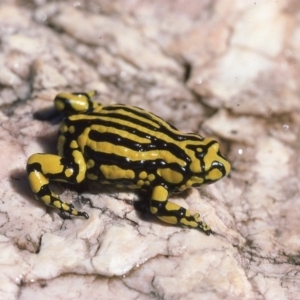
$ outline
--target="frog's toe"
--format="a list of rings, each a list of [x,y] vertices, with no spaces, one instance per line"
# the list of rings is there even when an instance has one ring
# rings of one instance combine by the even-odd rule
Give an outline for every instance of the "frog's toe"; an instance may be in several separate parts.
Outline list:
[[[86,219],[89,219],[89,215],[85,212],[79,212],[78,211],[77,216],[82,216]]]
[[[65,220],[70,219],[71,219],[71,216],[69,212],[62,210],[61,209],[59,213],[61,217],[61,218]]]
[[[198,221],[198,228],[205,233],[205,234],[209,236],[212,232],[211,228],[204,222],[202,221]]]
[[[198,222],[200,221],[200,215],[201,214],[197,213],[193,215],[194,219]]]

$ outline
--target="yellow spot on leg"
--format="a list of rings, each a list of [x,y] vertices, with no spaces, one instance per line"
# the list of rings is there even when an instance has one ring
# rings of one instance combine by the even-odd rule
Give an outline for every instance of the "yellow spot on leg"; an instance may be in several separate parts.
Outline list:
[[[168,191],[162,186],[156,186],[153,190],[152,194],[152,198],[151,198],[152,200],[161,201],[166,201],[168,197]]]
[[[172,224],[177,224],[177,219],[176,217],[168,216],[162,216],[157,218],[159,218],[159,219],[167,223]]]
[[[167,202],[165,208],[166,210],[171,211],[177,211],[182,207],[176,204],[171,202]],[[186,212],[185,215],[186,216],[187,216]],[[189,214],[190,216],[190,213]]]
[[[35,194],[39,192],[42,186],[49,184],[49,182],[42,173],[35,171],[37,172],[31,172],[28,177],[29,179],[29,183],[32,190]]]
[[[41,200],[47,205],[49,205],[51,202],[51,197],[48,195],[44,195],[46,196],[41,197]]]
[[[61,206],[64,211],[69,211],[70,210],[70,206],[66,203],[62,203],[62,205]]]
[[[198,223],[195,221],[189,221],[185,218],[182,218],[180,221],[181,224],[187,226],[191,227],[196,228],[198,227]]]
[[[72,215],[77,216],[78,215],[78,211],[74,209],[73,209],[71,213]]]
[[[57,200],[53,202],[53,204],[55,207],[60,209],[61,207],[61,201]]]
[[[151,205],[150,210],[152,214],[156,214],[158,211],[159,210],[155,207],[152,207]]]
[[[183,181],[183,175],[180,173],[169,168],[160,168],[162,169],[158,169],[157,172],[164,180],[173,184],[177,184]]]

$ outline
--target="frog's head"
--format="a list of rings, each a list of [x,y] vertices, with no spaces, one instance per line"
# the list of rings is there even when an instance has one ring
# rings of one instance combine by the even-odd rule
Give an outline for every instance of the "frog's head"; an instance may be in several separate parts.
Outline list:
[[[188,145],[187,148],[190,148],[195,156],[192,160],[190,168],[192,172],[189,184],[191,186],[199,186],[203,184],[210,184],[220,179],[229,174],[231,168],[230,164],[226,158],[220,153],[219,144],[215,140],[208,138],[202,138],[201,142],[198,146],[194,145]]]

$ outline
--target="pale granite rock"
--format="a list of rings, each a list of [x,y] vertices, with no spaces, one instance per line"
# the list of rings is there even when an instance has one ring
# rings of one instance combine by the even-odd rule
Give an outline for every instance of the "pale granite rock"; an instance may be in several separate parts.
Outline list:
[[[299,299],[300,290],[299,243],[300,227],[300,165],[299,154],[300,119],[299,80],[300,68],[299,17],[300,7],[297,1],[231,1],[227,0],[211,1],[180,0],[170,1],[96,1],[24,1],[10,0],[0,2],[0,162],[0,299],[250,299]],[[230,160],[232,167],[230,176],[210,186],[194,189],[172,196],[171,200],[201,215],[216,233],[208,237],[199,231],[163,224],[150,215],[138,212],[133,205],[138,195],[116,190],[109,191],[93,185],[80,193],[67,186],[57,185],[52,186],[62,199],[89,213],[90,219],[75,218],[64,220],[53,210],[35,200],[28,186],[25,169],[27,157],[36,152],[55,152],[57,121],[40,121],[34,114],[53,105],[53,98],[59,91],[85,91],[97,89],[96,100],[105,103],[123,103],[142,107],[159,115],[186,132],[195,132],[214,137],[220,141],[222,152]]]

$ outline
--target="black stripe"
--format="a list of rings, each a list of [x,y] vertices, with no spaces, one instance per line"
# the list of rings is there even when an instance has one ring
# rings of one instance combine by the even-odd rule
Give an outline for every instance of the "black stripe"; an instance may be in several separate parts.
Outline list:
[[[213,140],[208,143],[209,144],[199,145],[191,143],[186,145],[186,148],[195,151],[196,155],[196,157],[201,158],[199,157],[204,157],[208,151],[209,148],[213,145],[217,143],[215,140]],[[202,148],[202,152],[200,152],[196,150],[198,148]]]
[[[155,120],[153,120],[150,113],[143,109],[138,107],[133,107],[122,104],[118,104],[116,105],[109,105],[104,107],[103,110],[110,111],[120,110],[121,109],[125,111],[146,119],[150,120],[159,125],[159,123]],[[121,114],[123,113],[117,112]],[[140,110],[142,111],[139,111]]]
[[[84,120],[86,119],[78,120],[73,120],[70,122],[67,121],[65,122],[67,126],[70,126],[76,122],[76,135],[80,135],[87,127],[91,127],[93,125],[101,125],[105,127],[110,128],[116,129],[116,131],[121,130],[135,135],[138,137],[142,138],[146,138],[152,141],[153,142],[155,142],[157,138],[156,135],[152,135],[150,132],[148,134],[146,129],[146,133],[137,129],[134,125],[134,123],[132,127],[130,126],[124,125],[118,122],[119,118],[114,120],[114,119],[108,121],[104,120],[100,117],[92,120]],[[90,138],[94,140],[101,141],[101,134],[103,134],[99,132],[99,138],[97,138],[97,134],[96,136],[94,129],[93,131],[93,136],[90,135]],[[144,127],[143,123],[141,126]]]
[[[115,110],[121,109],[127,112],[129,112],[138,116],[144,118],[153,122],[160,126],[163,126],[164,128],[164,123],[168,124],[172,129],[177,130],[178,130],[176,127],[162,119],[162,118],[155,114],[147,111],[139,107],[133,106],[127,106],[123,104],[118,104],[115,106],[113,105],[104,107],[104,110],[110,111]],[[154,116],[160,120],[158,120],[154,119],[152,116]]]
[[[132,150],[140,152],[145,152],[153,150],[159,151],[164,150],[171,152],[177,158],[184,161],[188,164],[190,160],[189,156],[186,155],[185,151],[175,144],[173,143],[168,143],[165,141],[152,136],[147,136],[150,142],[149,144],[143,143],[138,143],[140,142],[118,135],[120,134],[107,132],[103,133],[92,129],[89,133],[89,138],[94,141],[99,142],[109,142],[115,145],[119,146],[123,146]],[[146,136],[141,136],[144,137]]]
[[[134,125],[136,125],[141,126],[154,131],[160,130],[160,126],[162,126],[155,121],[154,121],[148,118],[150,121],[158,125],[159,126],[158,128],[146,122],[144,122],[138,119],[133,118],[127,115],[123,114],[119,112],[120,113],[111,113],[107,114],[95,113],[90,113],[89,115],[95,116],[99,116],[101,119],[101,116],[109,118],[113,119],[112,120],[111,122],[119,123],[118,122],[118,120],[121,120],[130,122]],[[148,119],[143,116],[143,118],[147,120]]]
[[[132,161],[125,157],[119,156],[113,153],[104,153],[95,151],[90,148],[86,145],[85,150],[85,155],[96,162],[94,167],[90,169],[90,173],[101,174],[99,167],[101,164],[108,165],[116,165],[120,167],[120,168],[133,170],[136,174],[137,173],[144,171],[155,174],[158,168],[169,168],[182,174],[184,174],[188,171],[188,167],[181,167],[177,162],[167,164],[163,159],[159,158],[154,160]]]
[[[176,138],[182,134],[176,127],[160,118],[160,117],[143,109],[138,107],[134,107],[126,106],[122,104],[113,105],[105,106],[101,111],[108,111],[113,113],[106,114],[102,114],[109,117],[116,118],[116,122],[119,119],[132,122],[133,123],[150,129],[154,131],[159,131],[164,133],[174,138]],[[120,109],[138,116],[156,124],[158,127],[151,126],[151,124],[142,121],[131,117],[121,112],[112,112],[115,111],[120,110]],[[173,130],[177,131],[176,134],[165,127],[165,124],[168,124]],[[101,112],[99,113],[90,113],[89,115],[101,116]],[[159,120],[153,119],[152,115],[159,119]],[[137,112],[135,109],[142,110]],[[184,135],[182,138],[184,139]]]
[[[97,125],[101,125],[109,127],[113,127],[117,129],[121,129],[137,135],[141,137],[146,137],[146,134],[144,132],[137,130],[135,126],[140,126],[151,130],[155,133],[162,133],[168,136],[175,141],[183,141],[187,140],[194,141],[202,141],[204,137],[198,136],[194,136],[187,134],[182,133],[174,127],[175,132],[171,131],[164,126],[159,124],[155,121],[153,121],[161,127],[157,128],[147,123],[130,117],[126,115],[119,113],[105,114],[101,114],[101,112],[96,113],[89,113],[87,114],[96,118],[92,120],[81,119],[77,120],[72,120],[70,125],[76,121],[76,129],[82,128],[78,131],[81,132],[88,127],[94,124]],[[127,121],[132,123],[132,126],[127,126],[120,123],[119,120]],[[108,117],[112,121],[107,121],[100,118],[103,116]],[[69,127],[68,123],[66,119],[66,123]]]

